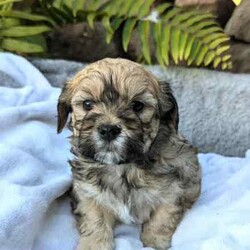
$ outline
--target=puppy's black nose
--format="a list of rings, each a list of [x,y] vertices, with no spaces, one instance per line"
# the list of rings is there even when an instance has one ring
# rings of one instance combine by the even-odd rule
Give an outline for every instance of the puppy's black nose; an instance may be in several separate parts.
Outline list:
[[[121,132],[121,128],[119,126],[115,125],[104,124],[102,125],[98,128],[99,135],[100,134],[102,139],[109,141],[111,141],[115,139]]]

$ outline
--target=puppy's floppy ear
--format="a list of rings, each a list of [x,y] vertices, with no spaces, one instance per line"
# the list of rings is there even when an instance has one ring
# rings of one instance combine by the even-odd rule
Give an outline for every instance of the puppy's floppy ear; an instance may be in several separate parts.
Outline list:
[[[159,82],[160,92],[159,100],[160,104],[160,117],[161,123],[172,127],[177,131],[178,131],[179,118],[178,107],[176,100],[173,95],[172,92],[172,91],[168,83],[166,82],[160,82],[162,81]]]
[[[57,133],[60,133],[63,129],[67,121],[68,116],[71,111],[72,113],[72,110],[69,97],[69,93],[67,85],[67,83],[63,88],[58,100],[57,109],[58,116],[57,129]]]

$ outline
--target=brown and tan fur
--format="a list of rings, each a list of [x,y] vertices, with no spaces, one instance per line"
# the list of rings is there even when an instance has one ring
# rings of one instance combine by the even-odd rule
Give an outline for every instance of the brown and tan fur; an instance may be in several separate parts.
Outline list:
[[[78,250],[114,250],[113,229],[117,223],[137,223],[142,224],[141,240],[145,246],[152,247],[159,250],[168,249],[171,243],[171,238],[186,209],[191,207],[200,194],[201,179],[199,166],[195,150],[178,132],[178,108],[175,100],[167,83],[158,82],[156,78],[136,63],[123,59],[104,59],[88,66],[77,74],[74,79],[67,83],[59,97],[58,108],[58,133],[62,130],[66,122],[69,112],[71,117],[69,126],[72,130],[72,151],[76,158],[70,162],[72,167],[73,179],[72,191],[74,202],[74,211],[76,215],[80,233],[81,235]],[[97,131],[101,124],[115,124],[121,129],[121,133],[113,141],[106,143],[100,137]],[[91,100],[93,105],[90,110],[84,110],[83,105],[84,100]],[[142,110],[136,112],[134,106],[136,101],[144,104]]]

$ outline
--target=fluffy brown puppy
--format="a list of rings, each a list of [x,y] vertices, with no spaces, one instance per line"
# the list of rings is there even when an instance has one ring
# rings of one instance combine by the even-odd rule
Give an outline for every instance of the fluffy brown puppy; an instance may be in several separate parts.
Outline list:
[[[73,174],[73,187],[74,211],[77,217],[78,226],[81,236],[78,249],[85,250],[110,250],[114,248],[113,235],[113,228],[116,223],[137,223],[142,224],[141,240],[145,246],[152,247],[159,250],[167,249],[170,245],[172,236],[186,209],[190,207],[196,200],[200,193],[201,179],[199,166],[194,148],[178,134],[178,108],[168,84],[159,82],[154,76],[138,64],[124,59],[105,59],[89,65],[77,74],[63,89],[58,101],[58,133],[62,130],[70,113],[70,121],[69,126],[73,133],[72,138],[72,151],[76,157],[70,162]]]

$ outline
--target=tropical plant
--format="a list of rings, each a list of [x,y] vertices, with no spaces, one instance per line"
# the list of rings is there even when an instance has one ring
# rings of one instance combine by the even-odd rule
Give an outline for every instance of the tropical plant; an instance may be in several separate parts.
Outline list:
[[[51,30],[51,26],[55,25],[52,19],[42,15],[31,14],[27,12],[23,12],[15,10],[13,10],[13,4],[17,2],[21,2],[21,0],[0,0],[0,50],[12,51],[20,54],[33,53],[42,53],[46,51],[46,42],[44,37],[42,34]]]
[[[106,30],[106,41],[110,42],[114,34],[118,29],[122,29],[122,42],[124,50],[127,51],[133,30],[137,31],[140,38],[141,44],[142,57],[147,63],[151,64],[150,41],[151,36],[155,45],[155,55],[157,60],[162,66],[169,65],[171,59],[175,64],[184,61],[189,65],[201,65],[217,67],[219,66],[223,69],[231,68],[231,57],[229,54],[230,47],[228,43],[229,38],[225,34],[216,22],[214,16],[210,13],[204,13],[193,10],[188,10],[176,7],[170,3],[151,0],[137,0],[135,4],[133,0],[56,0],[52,1],[40,0],[40,11],[41,15],[17,12],[16,10],[0,11],[1,20],[15,18],[16,23],[23,19],[29,20],[36,23],[44,23],[37,26],[19,26],[18,30],[22,30],[22,39],[30,39],[31,35],[41,39],[41,33],[49,31],[49,29],[63,24],[74,23],[85,21],[89,22],[90,27],[94,28],[94,21],[101,21]],[[13,39],[13,35],[18,34],[17,28],[19,23],[8,27],[4,26],[0,31],[0,36],[5,36],[0,46],[5,50],[14,50],[11,46],[8,47],[4,41],[13,42],[12,40],[18,41],[21,46],[20,39]],[[0,2],[11,2],[13,5],[14,0],[0,0]],[[16,50],[18,52],[24,52],[28,53],[33,51]],[[28,33],[28,28],[31,33]]]

